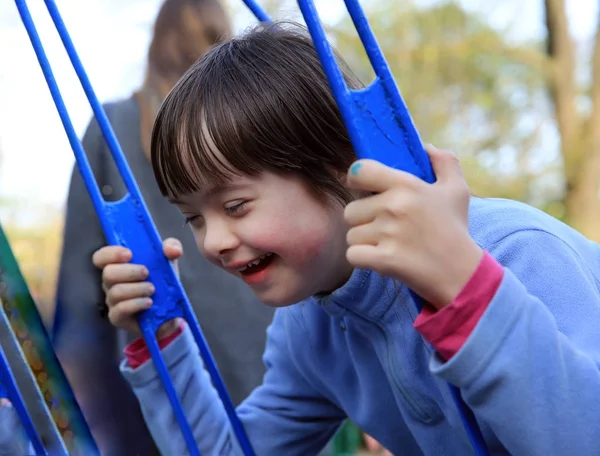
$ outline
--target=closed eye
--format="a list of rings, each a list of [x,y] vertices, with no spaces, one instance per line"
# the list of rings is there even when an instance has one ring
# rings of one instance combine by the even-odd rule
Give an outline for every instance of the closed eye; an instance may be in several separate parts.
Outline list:
[[[198,219],[202,216],[196,215],[192,216],[189,216],[185,218],[184,225],[187,225],[192,223],[195,221],[200,220]]]
[[[245,201],[240,203],[239,203],[229,207],[225,207],[225,210],[228,215],[238,215],[247,208],[247,202]]]
[[[247,201],[243,201],[238,203],[224,208],[227,215],[232,216],[237,216],[242,215],[243,211],[247,209],[248,203]],[[201,215],[192,215],[190,216],[186,216],[184,223],[184,225],[194,224],[197,225],[201,221],[202,217]]]

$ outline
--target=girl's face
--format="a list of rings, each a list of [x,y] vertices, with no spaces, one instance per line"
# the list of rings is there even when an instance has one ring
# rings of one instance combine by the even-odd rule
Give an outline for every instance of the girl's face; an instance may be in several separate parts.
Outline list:
[[[227,185],[211,188],[181,197],[174,201],[190,224],[200,250],[209,261],[244,280],[263,303],[272,306],[284,306],[293,304],[319,292],[330,292],[343,284],[350,276],[352,268],[346,260],[346,235],[347,229],[343,216],[343,206],[339,203],[325,203],[316,198],[299,178],[289,175],[283,176],[269,172],[264,172],[257,176],[233,176]]]

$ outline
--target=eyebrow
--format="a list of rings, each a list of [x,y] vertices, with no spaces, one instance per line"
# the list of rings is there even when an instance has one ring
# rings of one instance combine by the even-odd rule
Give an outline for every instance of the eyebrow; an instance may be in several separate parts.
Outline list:
[[[206,198],[209,197],[213,197],[220,194],[230,191],[242,188],[245,185],[238,185],[231,183],[220,184],[214,185],[204,192],[202,196]],[[170,197],[166,199],[172,204],[179,205],[185,205],[186,203],[176,198],[170,198]]]

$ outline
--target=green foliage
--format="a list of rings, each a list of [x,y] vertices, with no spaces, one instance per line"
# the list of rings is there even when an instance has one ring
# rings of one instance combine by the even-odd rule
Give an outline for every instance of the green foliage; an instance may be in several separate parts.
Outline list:
[[[397,2],[373,1],[366,10],[372,27],[423,140],[454,151],[461,157],[468,181],[476,194],[502,196],[543,204],[547,186],[536,185],[537,180],[546,176],[551,168],[556,166],[554,158],[544,156],[540,136],[551,120],[546,103],[546,60],[538,44],[511,44],[482,18],[467,12],[453,1],[425,9],[418,9],[409,3],[402,6]],[[363,82],[369,83],[374,76],[351,20],[347,17],[329,31],[337,48]]]

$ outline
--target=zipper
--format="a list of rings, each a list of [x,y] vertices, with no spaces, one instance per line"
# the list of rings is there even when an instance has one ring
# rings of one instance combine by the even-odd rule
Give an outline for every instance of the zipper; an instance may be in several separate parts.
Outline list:
[[[423,410],[406,390],[403,386],[399,378],[394,365],[394,361],[392,357],[393,350],[395,347],[393,341],[386,330],[379,324],[375,323],[375,325],[383,334],[386,341],[386,348],[390,374],[396,387],[401,394],[412,409],[414,414],[422,421],[426,423],[430,422],[432,418],[428,413]]]
[[[411,396],[404,387],[397,374],[392,356],[393,351],[390,347],[394,348],[394,342],[383,326],[378,323],[369,320],[351,311],[347,310],[346,311],[361,320],[376,327],[380,331],[384,338],[386,343],[386,352],[388,364],[388,368],[393,384],[404,400],[409,409],[411,409],[412,414],[424,423],[429,423],[432,419],[431,415],[424,411]]]

